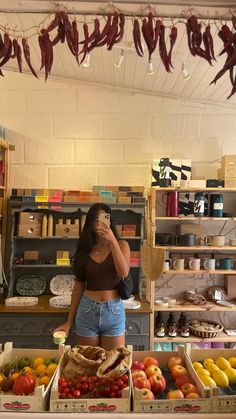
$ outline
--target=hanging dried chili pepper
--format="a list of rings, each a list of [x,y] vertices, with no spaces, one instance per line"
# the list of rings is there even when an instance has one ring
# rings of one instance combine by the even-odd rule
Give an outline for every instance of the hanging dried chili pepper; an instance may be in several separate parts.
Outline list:
[[[43,29],[41,32],[42,36],[39,39],[39,43],[41,51],[41,64],[40,71],[43,67],[45,71],[45,81],[46,81],[50,73],[52,67],[53,61],[53,48],[49,35],[48,31]]]
[[[105,45],[107,41],[107,37],[111,29],[112,15],[110,12],[107,16],[107,20],[106,24],[103,29],[98,38],[98,39],[91,44],[91,48],[103,46]]]
[[[167,72],[170,72],[169,60],[168,57],[166,45],[165,40],[165,28],[164,24],[161,24],[161,28],[159,40],[159,52],[161,60],[164,65]]]
[[[79,35],[78,31],[77,24],[76,20],[74,19],[72,23],[73,42],[73,46],[75,54],[76,60],[79,64],[78,58],[79,52]]]
[[[1,67],[7,63],[11,57],[12,49],[12,42],[10,38],[8,36],[9,40],[8,45],[8,50],[7,50],[5,55],[1,62],[0,63],[0,67]]]
[[[94,21],[94,29],[93,33],[89,37],[89,41],[88,41],[90,44],[88,48],[88,53],[92,51],[95,47],[98,42],[98,41],[100,37],[100,23],[98,19],[96,18]],[[93,34],[93,39],[91,39],[92,37]]]
[[[32,74],[37,78],[38,78],[37,74],[31,63],[30,54],[30,50],[27,39],[26,38],[22,38],[22,43],[24,56],[27,64]]]
[[[55,15],[54,19],[53,20],[47,28],[47,30],[46,28],[47,32],[50,32],[56,28],[59,24],[61,18],[61,14],[60,12],[56,12]]]
[[[119,42],[123,39],[125,26],[125,17],[123,13],[120,13],[119,16],[119,30],[116,38],[114,43],[118,43]]]
[[[202,24],[198,23],[197,17],[193,15],[188,18],[186,25],[187,34],[189,50],[193,56],[198,56],[206,60],[212,66],[211,57],[201,46],[203,39],[203,37],[201,32],[201,28]]]
[[[85,58],[88,53],[88,45],[89,47],[88,41],[89,35],[88,26],[85,22],[83,26],[84,34],[84,45],[82,51],[79,53],[84,55],[83,56],[80,62],[80,64],[82,64]]]
[[[236,16],[232,16],[232,24],[234,29],[236,30]]]
[[[141,57],[143,57],[143,53],[144,54],[142,45],[141,40],[141,35],[139,23],[138,19],[134,19],[133,24],[133,38],[134,44],[137,54]]]
[[[171,29],[170,36],[169,35],[170,39],[170,49],[168,54],[168,58],[169,64],[173,69],[172,61],[172,57],[171,57],[173,49],[174,46],[177,39],[177,36],[178,32],[177,27],[173,25]]]
[[[116,11],[113,16],[112,22],[111,24],[111,28],[108,34],[107,39],[107,49],[110,50],[111,50],[115,42],[115,40],[117,36],[119,28],[118,25],[119,19],[118,14]]]

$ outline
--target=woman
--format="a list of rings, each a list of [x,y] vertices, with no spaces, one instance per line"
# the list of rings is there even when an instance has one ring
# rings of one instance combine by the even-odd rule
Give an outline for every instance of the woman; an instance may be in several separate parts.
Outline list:
[[[119,296],[117,289],[120,280],[128,275],[130,268],[130,249],[128,243],[124,240],[119,240],[117,234],[115,227],[112,222],[111,209],[108,205],[102,203],[98,203],[91,206],[87,214],[85,224],[80,236],[78,244],[78,249],[74,263],[76,278],[72,294],[71,304],[67,320],[66,322],[55,330],[64,330],[68,336],[69,331],[74,323],[79,345],[100,346],[107,350],[125,344],[125,312],[123,302]]]

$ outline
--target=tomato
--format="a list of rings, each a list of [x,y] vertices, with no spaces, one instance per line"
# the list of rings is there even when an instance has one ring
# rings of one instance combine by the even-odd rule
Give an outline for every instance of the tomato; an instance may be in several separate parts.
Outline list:
[[[129,378],[127,374],[125,374],[121,376],[121,380],[122,379],[124,383],[128,383]]]
[[[74,390],[73,393],[73,397],[75,398],[79,398],[81,394],[79,390]]]
[[[15,379],[12,390],[15,395],[27,395],[33,392],[34,389],[36,384],[35,378],[32,374],[28,374],[26,375],[21,375]]]
[[[121,388],[123,387],[123,380],[120,378],[119,377],[116,381],[116,385]]]

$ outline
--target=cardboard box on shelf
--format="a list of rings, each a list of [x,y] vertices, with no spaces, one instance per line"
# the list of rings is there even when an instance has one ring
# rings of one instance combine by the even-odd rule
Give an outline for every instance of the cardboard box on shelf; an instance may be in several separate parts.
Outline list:
[[[226,166],[236,166],[236,154],[234,155],[226,155],[222,156],[221,161],[221,167],[224,168]]]
[[[234,178],[225,178],[225,188],[236,188],[236,177]]]
[[[79,238],[79,224],[56,224],[55,229],[55,236],[60,237],[71,237],[78,236]]]
[[[18,227],[18,236],[25,237],[37,237],[41,236],[41,224],[37,224],[31,223],[33,224],[19,224]]]
[[[218,387],[213,388],[207,387],[203,385],[206,391],[210,391],[211,405],[211,409],[213,413],[231,413],[236,412],[236,394],[232,394],[232,389],[229,389],[230,395],[225,392],[222,392],[220,388]],[[202,362],[204,359],[209,358],[215,360],[219,357],[223,357],[227,359],[231,357],[235,357],[235,349],[218,349],[189,349],[186,353],[186,358],[187,362]]]
[[[236,165],[232,165],[234,166],[225,166],[220,169],[220,174],[222,178],[222,179],[229,178],[236,178]]]
[[[91,399],[87,398],[71,399],[63,399],[59,398],[58,384],[58,380],[65,365],[67,360],[67,352],[61,360],[57,371],[55,375],[51,390],[50,403],[50,411],[56,413],[64,412],[71,413],[99,413],[103,412],[105,413],[116,412],[126,413],[131,411],[131,387],[130,385],[122,390],[122,398],[95,398]]]
[[[236,275],[225,275],[225,288],[227,295],[229,299],[235,299],[236,297]]]
[[[43,385],[35,387],[34,393],[30,395],[15,395],[11,393],[0,394],[0,411],[11,412],[38,412],[47,410],[49,402],[50,392],[51,386],[53,382],[54,377],[57,373],[57,369],[51,379],[51,380],[46,389]],[[15,362],[23,357],[28,357],[31,359],[38,357],[51,358],[57,359],[58,363],[58,369],[61,360],[63,357],[65,348],[62,344],[57,349],[53,350],[49,349],[39,349],[13,348],[13,344],[11,342],[7,342],[4,346],[4,351],[0,355],[0,367],[7,363]]]
[[[211,399],[209,398],[211,393],[207,391],[198,379],[197,375],[189,360],[185,358],[185,354],[183,347],[179,347],[178,351],[170,352],[166,351],[150,352],[143,351],[137,352],[133,351],[133,361],[142,361],[145,356],[150,356],[158,359],[160,363],[159,367],[162,369],[167,367],[168,360],[173,356],[180,356],[184,359],[186,367],[190,376],[193,378],[198,389],[198,391],[201,396],[200,398],[188,399],[152,399],[146,400],[142,399],[142,390],[133,387],[133,408],[134,412],[143,413],[197,413],[207,413],[211,412]]]
[[[43,214],[39,212],[27,212],[21,211],[19,215],[19,224],[27,224],[25,225],[32,224],[40,224],[41,226]]]

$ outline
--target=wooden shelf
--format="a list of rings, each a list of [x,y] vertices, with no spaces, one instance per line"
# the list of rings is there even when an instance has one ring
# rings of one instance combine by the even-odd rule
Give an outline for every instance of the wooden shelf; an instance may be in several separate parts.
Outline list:
[[[172,221],[176,220],[181,221],[223,221],[232,220],[236,220],[236,217],[193,217],[181,216],[175,217],[161,216],[159,217],[155,217],[155,220],[159,220],[159,221],[163,220],[167,221]]]
[[[171,269],[168,271],[162,273],[165,274],[185,274],[183,275],[196,274],[219,274],[226,275],[224,274],[231,275],[236,274],[236,270],[219,270],[205,270],[207,269],[193,270],[188,269],[182,270],[177,270]]]
[[[66,265],[48,264],[15,264],[16,265],[12,265],[12,269],[16,270],[16,269],[33,268],[33,269],[37,268],[48,268],[46,269],[55,268],[70,268],[73,266],[71,265]]]
[[[59,240],[57,239],[64,240],[78,240],[79,238],[79,236],[50,236],[52,237],[44,236],[46,237],[38,236],[34,237],[30,236],[13,236],[14,240],[23,240],[27,239],[32,240],[32,239],[37,240]],[[141,236],[130,237],[128,236],[121,236],[120,239],[129,240],[141,240]],[[1,219],[1,214],[0,217]]]
[[[154,337],[154,342],[160,343],[161,342],[183,342],[187,343],[198,342],[236,342],[236,336],[230,336],[225,333],[222,333],[218,336],[213,338],[201,338],[194,335],[190,335],[190,336],[185,338],[180,336],[173,338],[166,336],[161,338],[159,337]]]
[[[206,192],[216,191],[221,192],[236,192],[236,188],[206,188],[208,187],[202,188],[201,187],[195,188],[189,188],[171,187],[152,187],[151,190],[154,190],[158,192],[174,191],[183,192],[189,192],[193,191],[193,192],[197,191]]]
[[[203,305],[201,305],[187,304],[182,301],[177,301],[176,304],[171,307],[164,307],[154,304],[154,312],[162,311],[169,312],[201,312],[205,311],[214,312],[226,312],[224,311],[235,312],[236,310],[236,303],[234,307],[228,307],[222,306],[215,304],[212,302],[207,302],[207,304]]]
[[[202,246],[198,245],[194,246],[180,246],[168,245],[166,246],[154,246],[154,248],[170,250],[194,250],[198,251],[211,250],[220,250],[225,251],[225,250],[229,251],[230,250],[234,251],[236,250],[236,246]]]

